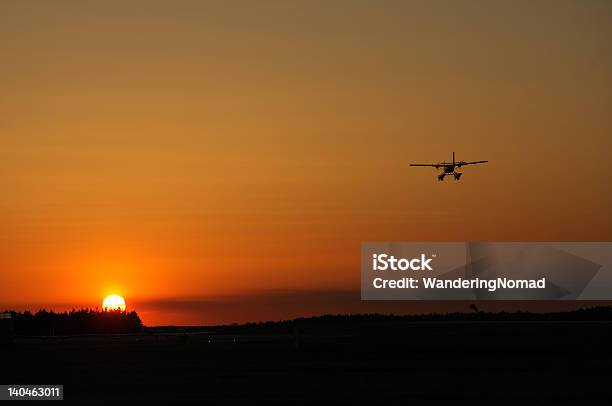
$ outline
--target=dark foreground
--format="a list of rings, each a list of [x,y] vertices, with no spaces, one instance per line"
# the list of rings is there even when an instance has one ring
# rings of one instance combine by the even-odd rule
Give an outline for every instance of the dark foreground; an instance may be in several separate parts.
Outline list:
[[[343,324],[341,328],[326,327],[287,331],[271,329],[253,332],[152,330],[146,334],[74,337],[16,338],[13,343],[4,345],[1,364],[2,384],[64,384],[65,400],[81,404],[111,404],[117,400],[140,404],[189,402],[203,404],[307,404],[312,403],[347,404],[364,403],[370,399],[377,404],[532,404],[610,404],[612,397],[612,322],[494,322],[490,321],[420,322],[379,321],[365,325]]]

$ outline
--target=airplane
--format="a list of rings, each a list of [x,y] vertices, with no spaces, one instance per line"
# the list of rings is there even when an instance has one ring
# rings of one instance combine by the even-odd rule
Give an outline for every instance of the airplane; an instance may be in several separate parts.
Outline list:
[[[453,175],[455,180],[458,181],[463,173],[456,171],[455,167],[456,168],[460,168],[467,165],[486,163],[486,160],[482,161],[473,161],[469,162],[463,161],[455,161],[455,154],[453,151],[453,158],[452,162],[441,162],[433,164],[410,164],[410,166],[421,166],[434,167],[437,169],[442,169],[442,172],[438,176],[438,181],[443,181],[446,175]]]

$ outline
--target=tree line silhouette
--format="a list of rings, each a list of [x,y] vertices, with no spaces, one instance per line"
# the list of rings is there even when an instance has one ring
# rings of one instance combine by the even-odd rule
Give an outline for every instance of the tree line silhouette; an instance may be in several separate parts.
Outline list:
[[[78,334],[133,333],[142,331],[143,325],[141,320],[136,311],[103,311],[96,309],[75,309],[64,312],[55,312],[42,309],[35,313],[28,311],[20,312],[12,311],[8,312],[11,316],[12,333],[16,335],[28,335],[45,336]]]
[[[267,333],[290,333],[297,328],[302,332],[306,332],[310,329],[336,331],[363,327],[368,328],[391,323],[461,322],[595,322],[612,322],[612,306],[597,306],[568,311],[550,312],[537,313],[524,311],[508,312],[484,312],[479,310],[474,306],[470,306],[471,312],[440,313],[401,315],[372,313],[368,314],[329,314],[312,317],[302,317],[289,320],[252,322],[241,324],[236,323],[229,325],[203,326],[168,326],[152,327],[155,331],[178,332],[211,332],[228,334]]]
[[[561,322],[578,321],[605,321],[612,322],[612,306],[599,306],[569,311],[541,313],[523,312],[483,312],[474,307],[472,313],[443,313],[408,315],[376,314],[326,315],[315,317],[305,317],[288,320],[260,322],[215,326],[190,327],[166,326],[152,329],[156,331],[164,330],[174,332],[214,331],[227,333],[246,332],[284,332],[291,331],[297,327],[301,330],[315,327],[336,330],[348,327],[375,325],[379,323],[425,322],[500,321],[526,322],[533,321],[557,321]],[[84,309],[61,312],[48,311],[43,309],[35,313],[28,311],[21,312],[9,311],[11,333],[15,335],[45,336],[83,334],[113,334],[140,333],[148,331],[135,311],[103,311],[96,309]],[[7,323],[0,323],[3,331],[7,328]]]

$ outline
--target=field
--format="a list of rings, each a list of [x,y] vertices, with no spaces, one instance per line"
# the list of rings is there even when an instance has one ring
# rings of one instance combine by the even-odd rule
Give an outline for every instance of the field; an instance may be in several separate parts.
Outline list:
[[[120,400],[147,403],[199,402],[220,404],[303,404],[317,402],[352,404],[373,400],[376,404],[415,401],[419,404],[519,404],[536,401],[540,404],[582,404],[587,401],[609,404],[612,399],[609,386],[612,379],[612,324],[606,321],[570,322],[417,321],[413,322],[379,321],[371,323],[315,323],[305,327],[245,329],[239,327],[219,330],[166,328],[149,329],[145,334],[17,338],[6,347],[3,355],[2,382],[14,384],[64,384],[65,400],[84,404],[106,404]]]

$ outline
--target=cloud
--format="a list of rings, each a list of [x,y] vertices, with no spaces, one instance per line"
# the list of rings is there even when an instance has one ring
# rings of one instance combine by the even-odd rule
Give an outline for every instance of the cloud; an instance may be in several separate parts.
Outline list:
[[[362,301],[359,290],[340,290],[322,291],[300,290],[272,290],[243,295],[212,298],[197,297],[193,298],[174,298],[134,302],[135,307],[148,324],[211,324],[252,322],[289,319],[329,314],[384,313],[405,314],[467,310],[465,303],[447,302],[438,303],[409,301]]]

